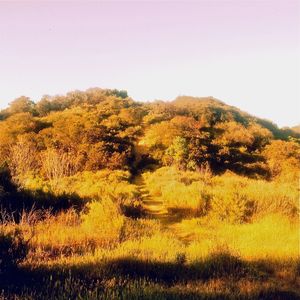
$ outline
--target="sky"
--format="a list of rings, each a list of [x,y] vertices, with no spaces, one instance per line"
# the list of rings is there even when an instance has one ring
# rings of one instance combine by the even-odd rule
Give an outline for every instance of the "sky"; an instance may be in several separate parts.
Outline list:
[[[74,2],[46,1],[0,1],[0,108],[6,107],[9,102],[24,94],[36,102],[44,95],[64,94],[72,90],[83,90],[93,87],[125,89],[132,98],[140,101],[171,100],[180,95],[203,96],[212,96],[257,116],[271,120],[280,126],[292,126],[300,123],[300,0],[258,0],[162,1],[139,2],[113,1],[102,2],[78,1]]]

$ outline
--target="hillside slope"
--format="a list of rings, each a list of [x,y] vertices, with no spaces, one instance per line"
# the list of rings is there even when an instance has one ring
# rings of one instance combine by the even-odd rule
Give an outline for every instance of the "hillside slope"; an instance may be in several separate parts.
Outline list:
[[[36,104],[25,97],[21,97],[12,102],[9,107],[1,112],[0,131],[0,144],[1,164],[9,164],[12,176],[29,173],[50,179],[55,177],[68,176],[84,171],[96,171],[104,168],[115,169],[125,169],[135,172],[150,165],[176,165],[183,169],[196,170],[208,166],[214,172],[219,173],[228,170],[249,176],[270,176],[272,172],[267,164],[267,158],[264,153],[265,147],[277,139],[287,141],[292,138],[296,141],[300,136],[287,130],[281,130],[273,123],[255,117],[212,97],[200,98],[181,96],[170,102],[157,101],[148,103],[137,102],[128,97],[126,91],[94,89],[83,92],[79,91],[71,92],[64,96],[44,97]],[[17,159],[21,155],[28,158],[23,160]]]

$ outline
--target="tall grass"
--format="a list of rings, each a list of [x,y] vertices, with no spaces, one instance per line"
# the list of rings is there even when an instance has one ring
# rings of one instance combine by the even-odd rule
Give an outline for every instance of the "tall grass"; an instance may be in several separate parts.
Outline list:
[[[165,167],[150,173],[143,174],[144,182],[143,189],[148,191],[152,199],[161,199],[170,210],[175,208],[185,210],[190,209],[193,213],[193,217],[189,214],[182,221],[165,226],[159,220],[143,218],[131,218],[125,215],[118,197],[126,199],[137,196],[140,187],[130,184],[128,174],[109,172],[95,173],[91,178],[87,173],[64,179],[56,188],[70,192],[76,191],[83,197],[91,197],[81,212],[71,209],[54,215],[49,211],[36,211],[26,212],[16,221],[12,218],[3,218],[3,222],[0,226],[0,233],[19,232],[26,243],[28,251],[26,258],[15,249],[13,260],[20,278],[0,277],[0,286],[3,298],[26,299],[40,299],[44,294],[44,299],[68,299],[74,297],[85,299],[157,299],[203,299],[217,297],[230,300],[233,294],[236,298],[255,299],[273,298],[281,293],[288,299],[298,299],[297,285],[300,265],[299,248],[298,191],[294,183],[271,182],[249,179],[230,174],[220,176],[210,177],[194,172],[179,171],[173,168]],[[111,187],[104,187],[105,180],[110,180]],[[10,240],[12,250],[14,239],[3,239]],[[105,191],[116,191],[114,195]],[[80,180],[87,181],[80,186]],[[81,176],[88,176],[84,180]]]
[[[208,213],[213,217],[231,223],[241,223],[250,221],[268,214],[278,213],[293,218],[297,218],[299,211],[299,193],[297,184],[293,182],[282,183],[281,181],[268,182],[264,180],[255,180],[235,175],[231,173],[208,178],[197,172],[187,172],[179,171],[171,167],[164,167],[152,173],[145,173],[144,178],[146,186],[152,197],[162,200],[166,206],[170,209],[174,208],[194,211],[194,215],[202,215]]]

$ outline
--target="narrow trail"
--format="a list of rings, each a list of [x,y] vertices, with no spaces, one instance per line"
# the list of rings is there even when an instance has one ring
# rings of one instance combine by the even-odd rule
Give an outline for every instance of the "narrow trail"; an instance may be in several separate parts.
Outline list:
[[[185,232],[180,230],[178,226],[183,218],[183,217],[173,213],[170,213],[164,204],[162,200],[155,199],[150,193],[141,174],[134,177],[133,183],[138,187],[141,194],[142,198],[143,207],[147,217],[151,219],[154,219],[159,221],[161,225],[163,230],[171,232],[175,234],[181,241],[188,242],[190,239],[190,235]]]
[[[171,232],[176,235],[179,239],[185,243],[189,243],[192,239],[193,234],[181,228],[180,223],[183,219],[183,216],[170,212],[165,206],[162,200],[154,198],[150,193],[146,185],[143,177],[141,173],[139,173],[132,178],[132,183],[136,185],[141,195],[142,205],[147,217],[151,219],[154,219],[159,221],[163,230]],[[141,137],[137,142],[135,147],[140,148],[138,147],[144,148],[139,142]],[[142,126],[142,131],[144,131],[146,125],[143,121]],[[142,151],[136,151],[137,154]]]
[[[137,175],[134,179],[133,183],[137,186],[140,192],[142,199],[143,207],[147,216],[151,218],[156,219],[162,220],[166,218],[166,219],[170,217],[167,210],[164,205],[163,201],[155,199],[151,196],[149,191],[147,188],[143,178],[141,175]]]

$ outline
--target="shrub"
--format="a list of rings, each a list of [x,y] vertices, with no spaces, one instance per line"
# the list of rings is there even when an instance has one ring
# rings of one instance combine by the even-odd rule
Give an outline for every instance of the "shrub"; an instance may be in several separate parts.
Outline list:
[[[180,182],[171,183],[163,188],[161,197],[168,208],[175,209],[190,210],[199,215],[202,215],[206,213],[210,200],[210,196],[205,189],[202,182],[194,182],[190,185],[186,185]]]
[[[122,241],[129,240],[138,240],[144,237],[150,237],[161,230],[159,221],[158,220],[150,219],[133,219],[127,218],[122,229],[121,238]]]
[[[94,199],[99,200],[103,197],[112,197],[117,200],[119,205],[128,207],[131,206],[135,207],[138,206],[139,196],[139,192],[134,185],[129,183],[130,173],[125,171],[117,171],[104,170],[96,172],[90,172],[86,171],[71,177],[65,178],[61,181],[59,186],[56,190],[60,193],[66,192],[71,194],[72,193],[77,193],[81,197],[85,199]]]
[[[232,276],[238,277],[245,275],[249,271],[246,264],[240,258],[235,256],[228,252],[219,252],[221,253],[215,252],[217,253],[210,253],[212,254],[200,262],[202,276],[207,278],[211,277]]]
[[[211,202],[211,206],[212,214],[216,216],[219,219],[231,223],[242,223],[249,220],[253,213],[253,202],[247,198],[247,196],[241,192],[237,187],[234,191],[229,189],[225,191],[215,191]]]
[[[254,218],[260,218],[268,214],[275,214],[273,213],[284,215],[290,218],[295,218],[299,210],[297,186],[293,183],[269,182],[262,180],[256,180],[230,174],[224,174],[224,175],[213,178],[211,191],[212,195],[211,208],[211,213],[219,219],[233,223],[239,223],[251,221]]]
[[[292,180],[297,182],[299,178],[299,173],[300,151],[300,147],[298,143],[294,142],[290,142],[279,140],[275,140],[265,147],[263,154],[265,157],[269,166],[271,174],[273,178],[280,178],[284,181],[290,181]]]
[[[99,201],[94,201],[87,204],[87,212],[81,215],[82,222],[81,226],[86,233],[89,238],[93,237],[96,243],[103,246],[113,245],[120,241],[120,237],[121,231],[124,224],[125,218],[121,213],[119,206],[109,198],[107,197]]]
[[[59,181],[44,181],[40,178],[37,177],[33,178],[29,178],[26,182],[26,188],[36,192],[41,191],[45,193],[50,193],[57,197],[64,196],[69,196],[75,200],[76,196],[84,201],[94,199],[99,200],[103,197],[113,197],[118,203],[125,215],[139,217],[142,211],[141,206],[140,193],[135,185],[129,183],[130,177],[131,176],[129,172],[120,170],[116,171],[106,170],[102,170],[97,172],[85,171],[77,174],[73,176],[61,178]],[[74,200],[74,205],[78,204]]]

